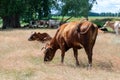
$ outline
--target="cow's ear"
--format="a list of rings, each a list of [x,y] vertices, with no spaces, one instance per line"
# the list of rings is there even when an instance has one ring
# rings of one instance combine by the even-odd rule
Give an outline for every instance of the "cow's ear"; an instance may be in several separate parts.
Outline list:
[[[48,48],[53,49],[52,46],[51,47],[49,43],[46,43],[45,47]]]
[[[42,49],[40,50],[47,49],[49,47],[49,43],[46,43],[46,45],[42,47]]]

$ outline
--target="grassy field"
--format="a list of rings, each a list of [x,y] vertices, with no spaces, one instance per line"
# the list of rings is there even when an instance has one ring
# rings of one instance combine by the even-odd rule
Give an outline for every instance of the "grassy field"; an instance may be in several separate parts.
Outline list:
[[[61,65],[60,62],[60,50],[58,50],[53,60],[53,61],[48,64],[44,64],[43,59],[44,55],[42,50],[41,52],[41,48],[46,44],[35,41],[33,41],[31,42],[27,40],[30,35],[32,31],[46,32],[50,34],[52,36],[54,36],[56,29],[30,29],[26,30],[21,29],[21,30],[14,29],[12,30],[8,30],[0,31],[0,80],[120,80],[120,35],[118,36],[117,36],[113,33],[99,33],[97,39],[94,49],[93,60],[93,67],[91,70],[87,70],[87,66],[86,68],[87,62],[87,57],[85,52],[84,49],[79,50],[79,55],[80,67],[76,67],[75,64],[75,60],[73,56],[73,52],[72,49],[66,52],[65,61],[64,65]]]

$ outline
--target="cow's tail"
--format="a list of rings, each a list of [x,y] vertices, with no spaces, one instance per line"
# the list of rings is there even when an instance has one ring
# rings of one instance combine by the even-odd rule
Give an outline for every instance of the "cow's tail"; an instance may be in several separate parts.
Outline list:
[[[97,25],[93,24],[92,25],[92,35],[93,33],[92,39],[95,40],[97,36],[98,32],[98,28]]]
[[[94,25],[91,23],[89,24],[87,28],[84,32],[80,31],[80,27],[83,25],[81,24],[85,22],[81,22],[78,26],[77,24],[77,31],[81,34],[86,34],[90,28],[90,27]]]
[[[93,24],[91,25],[93,26],[91,26],[89,34],[91,35],[90,38],[91,36],[90,40],[89,40],[91,45],[90,45],[92,49],[94,45],[95,44],[98,33],[98,29],[97,25]]]

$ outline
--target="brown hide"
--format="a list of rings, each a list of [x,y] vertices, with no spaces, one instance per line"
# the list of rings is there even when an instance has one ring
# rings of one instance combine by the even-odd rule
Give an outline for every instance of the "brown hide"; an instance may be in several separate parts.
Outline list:
[[[49,34],[45,33],[43,33],[37,32],[39,33],[34,32],[28,39],[30,41],[35,41],[33,40],[42,41],[40,42],[48,41],[52,39]]]
[[[63,64],[64,60],[64,57],[65,53],[68,49],[73,48],[74,54],[74,56],[76,60],[76,64],[79,65],[79,62],[77,57],[78,55],[78,49],[84,48],[86,52],[88,57],[89,65],[90,67],[92,64],[92,52],[94,44],[95,43],[98,31],[98,27],[94,24],[88,21],[75,21],[77,22],[72,22],[64,24],[61,26],[60,27],[57,31],[54,37],[51,41],[48,47],[47,45],[46,47],[44,59],[44,61],[51,61],[53,58],[57,49],[60,49],[61,51],[61,59],[62,57],[61,61]]]

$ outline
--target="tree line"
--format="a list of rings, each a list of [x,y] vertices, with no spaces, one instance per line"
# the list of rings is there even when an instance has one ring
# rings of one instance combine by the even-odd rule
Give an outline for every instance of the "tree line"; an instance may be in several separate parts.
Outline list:
[[[0,0],[0,18],[1,18],[3,23],[2,28],[4,29],[8,27],[15,28],[20,28],[21,26],[20,21],[29,22],[30,20],[34,20],[47,19],[51,18],[52,14],[52,11],[57,11],[57,15],[58,14],[63,17],[62,18],[61,20],[64,20],[64,16],[68,15],[71,17],[69,18],[74,17],[83,16],[87,18],[90,10],[91,10],[93,5],[96,1],[97,0]]]
[[[103,16],[116,17],[120,17],[120,12],[116,13],[107,12],[97,13],[93,12],[89,12],[89,16]]]

